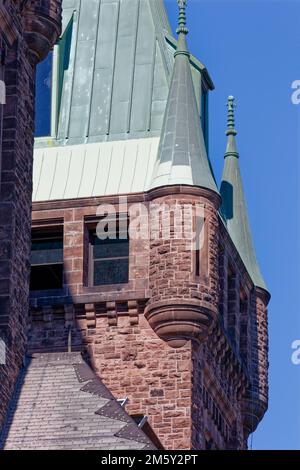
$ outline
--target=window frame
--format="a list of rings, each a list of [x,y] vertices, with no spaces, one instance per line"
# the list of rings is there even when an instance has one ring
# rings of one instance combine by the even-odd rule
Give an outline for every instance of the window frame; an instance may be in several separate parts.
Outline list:
[[[62,279],[61,286],[52,288],[42,289],[31,289],[31,283],[30,286],[30,295],[36,295],[40,292],[51,292],[63,291],[64,287],[64,230],[63,221],[56,221],[53,223],[47,221],[47,224],[41,221],[37,224],[32,224],[31,241],[32,245],[35,239],[43,239],[47,240],[47,234],[49,235],[49,239],[54,238],[61,239],[62,245],[61,249],[62,253],[61,261],[48,263],[44,262],[38,263],[34,263],[30,260],[31,271],[32,273],[32,268],[37,267],[56,266],[60,265],[62,270]],[[31,253],[33,251],[31,247]],[[30,283],[31,281],[31,275],[30,277]]]
[[[94,245],[92,242],[92,235],[96,233],[96,228],[101,218],[87,218],[85,222],[86,230],[86,242],[87,254],[84,258],[84,263],[86,264],[84,284],[87,288],[98,289],[110,288],[114,286],[122,285],[123,287],[129,284],[130,280],[129,278],[130,274],[130,241],[128,233],[129,223],[129,218],[127,213],[117,213],[116,216],[116,231],[119,235],[120,220],[127,220],[127,239],[123,239],[125,243],[126,240],[128,244],[128,256],[115,256],[107,258],[94,258]],[[95,271],[95,261],[113,260],[113,259],[117,260],[122,259],[128,259],[128,274],[126,282],[121,282],[97,284],[94,283]]]

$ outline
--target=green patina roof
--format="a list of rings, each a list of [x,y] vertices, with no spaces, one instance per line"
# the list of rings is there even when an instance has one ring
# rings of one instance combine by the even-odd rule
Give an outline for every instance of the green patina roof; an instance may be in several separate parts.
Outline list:
[[[220,192],[222,197],[221,213],[225,219],[228,231],[255,285],[267,291],[266,285],[262,276],[257,260],[251,232],[247,208],[239,165],[239,155],[237,150],[235,137],[237,133],[235,129],[234,116],[234,98],[230,96],[228,99],[228,127],[226,132],[228,139],[225,157],[225,162]]]
[[[152,188],[177,184],[184,184],[207,188],[217,193],[218,191],[207,154],[202,128],[200,124],[199,115],[190,64],[190,56],[186,42],[187,33],[185,12],[186,0],[179,0],[179,25],[177,31],[179,35],[173,71],[166,108],[156,163],[153,175]]]
[[[160,136],[174,62],[174,43],[163,0],[63,0],[63,34],[54,51],[52,102],[52,142],[47,139],[36,139],[36,146],[76,144]],[[213,84],[204,66],[192,57],[191,62],[194,87],[197,93],[198,115],[199,120],[201,79],[207,88],[212,88]]]

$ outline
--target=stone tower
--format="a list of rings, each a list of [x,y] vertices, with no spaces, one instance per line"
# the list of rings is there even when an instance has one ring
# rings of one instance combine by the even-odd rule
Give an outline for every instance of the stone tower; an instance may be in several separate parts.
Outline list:
[[[61,12],[61,2],[57,0],[46,0],[42,2],[17,0],[1,2],[0,11],[0,41],[1,53],[0,78],[5,85],[5,103],[1,100],[0,121],[0,324],[0,339],[5,346],[5,365],[0,364],[0,430],[13,388],[23,360],[26,344],[29,302],[29,269],[32,179],[32,164],[34,121],[34,103],[35,71],[37,63],[44,59],[60,34]]]
[[[63,5],[63,30],[52,56],[51,134],[36,139],[34,158],[30,311],[30,325],[27,354],[61,354],[70,350],[80,352],[113,395],[120,400],[127,397],[126,412],[137,420],[147,418],[152,442],[166,449],[245,449],[249,434],[254,431],[267,409],[268,391],[267,305],[270,297],[259,270],[252,241],[236,148],[233,97],[228,100],[228,139],[222,183],[219,191],[208,155],[208,94],[214,87],[205,66],[189,53],[186,40],[186,1],[179,0],[178,40],[173,38],[162,0],[64,0]]]

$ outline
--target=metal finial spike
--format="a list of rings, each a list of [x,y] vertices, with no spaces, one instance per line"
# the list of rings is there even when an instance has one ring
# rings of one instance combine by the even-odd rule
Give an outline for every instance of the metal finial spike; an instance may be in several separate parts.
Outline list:
[[[178,27],[176,31],[178,35],[179,34],[182,33],[186,35],[188,33],[188,29],[186,27],[186,10],[187,0],[177,0],[177,1],[179,8],[179,14]]]
[[[229,135],[236,135],[237,133],[235,129],[235,120],[234,111],[236,107],[235,100],[236,99],[232,96],[229,96],[228,99],[227,105],[228,109],[227,126],[227,130],[226,134]]]

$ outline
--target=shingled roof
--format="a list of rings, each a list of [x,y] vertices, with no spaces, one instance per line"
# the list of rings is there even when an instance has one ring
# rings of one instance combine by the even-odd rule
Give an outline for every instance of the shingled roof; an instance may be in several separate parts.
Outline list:
[[[8,415],[7,421],[0,437],[0,448],[7,450],[47,449],[52,450],[144,450],[154,450],[155,446],[112,395],[103,383],[94,373],[83,359],[80,353],[48,353],[35,355],[27,358],[26,363],[20,375]]]

